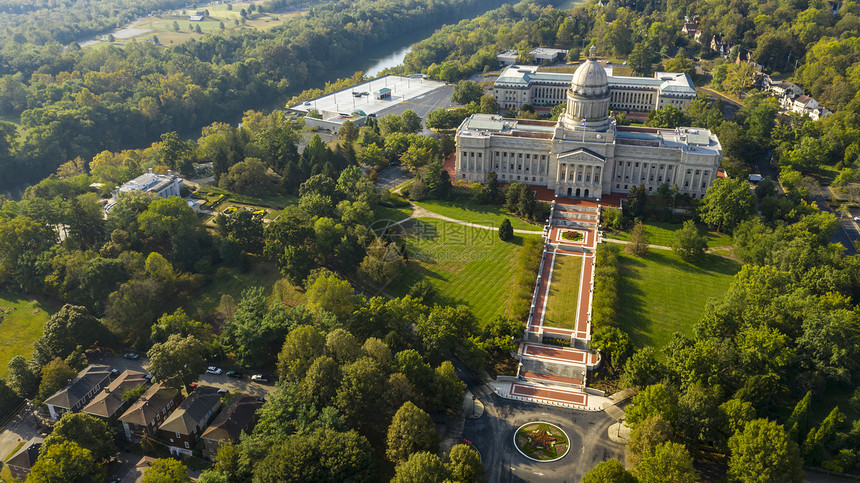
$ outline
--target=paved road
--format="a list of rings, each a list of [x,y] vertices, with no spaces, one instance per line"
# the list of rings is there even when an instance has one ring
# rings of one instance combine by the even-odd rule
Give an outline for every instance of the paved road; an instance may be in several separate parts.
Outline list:
[[[487,474],[487,480],[491,482],[572,482],[581,480],[582,476],[600,462],[612,458],[624,460],[624,445],[612,442],[608,436],[608,429],[615,421],[604,412],[590,412],[544,406],[502,399],[493,393],[461,364],[456,364],[457,372],[466,382],[469,389],[484,405],[484,413],[479,419],[465,421],[464,438],[470,441],[482,455]],[[519,453],[513,445],[513,434],[520,425],[537,420],[556,424],[566,432],[571,442],[570,452],[561,460],[550,463],[541,463],[530,461]]]
[[[389,166],[378,173],[378,178],[376,185],[380,190],[385,189],[393,189],[400,184],[412,178],[414,175],[406,169],[400,166]]]
[[[697,89],[704,91],[713,98],[719,99],[721,102],[721,109],[725,119],[732,119],[737,112],[744,106],[718,92],[708,88],[701,87]]]

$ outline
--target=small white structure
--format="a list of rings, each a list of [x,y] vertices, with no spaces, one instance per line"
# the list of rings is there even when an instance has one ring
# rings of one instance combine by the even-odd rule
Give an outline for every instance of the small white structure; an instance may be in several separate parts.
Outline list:
[[[105,207],[105,211],[109,212],[112,207],[119,201],[119,194],[123,192],[138,191],[149,192],[157,194],[160,198],[167,198],[173,196],[179,197],[182,183],[182,179],[168,170],[168,174],[153,173],[151,167],[148,172],[133,179],[127,182],[113,191],[113,195],[111,200]]]
[[[506,50],[496,55],[500,66],[506,65],[510,65],[515,64],[518,54],[517,50]]]
[[[381,100],[384,99],[390,99],[392,94],[391,89],[387,87],[384,87],[374,91],[374,95],[375,99]]]
[[[796,97],[803,95],[803,89],[799,86],[793,83],[785,81],[777,83],[770,83],[768,89],[773,92],[779,97],[783,97],[787,96],[793,99]]]
[[[568,51],[563,49],[558,49],[539,47],[529,51],[533,59],[536,63],[547,61],[550,62],[562,61],[566,58]]]

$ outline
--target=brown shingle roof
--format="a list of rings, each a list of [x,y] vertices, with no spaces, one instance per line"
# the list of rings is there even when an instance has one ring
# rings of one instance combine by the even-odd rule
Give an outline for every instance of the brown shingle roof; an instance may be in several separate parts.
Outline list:
[[[43,402],[46,404],[66,409],[70,409],[83,399],[94,388],[110,377],[110,367],[103,365],[91,365],[79,372],[69,385],[58,391]]]
[[[162,408],[166,406],[178,393],[177,389],[164,387],[161,383],[156,383],[149,388],[126,412],[119,417],[120,421],[146,426]]]
[[[246,395],[236,395],[202,435],[202,439],[207,439],[220,441],[229,439],[234,441],[238,440],[241,433],[253,420],[256,412],[263,404],[256,396]]]
[[[206,386],[200,386],[183,401],[177,409],[165,421],[159,428],[161,430],[183,434],[192,434],[195,427],[204,428],[206,424],[207,415],[220,405],[220,399],[221,395],[217,393],[217,388]]]
[[[145,374],[137,371],[126,370],[121,374],[101,392],[97,394],[89,404],[82,409],[82,412],[107,418],[112,416],[124,403],[122,396],[128,390],[146,383]]]
[[[39,456],[39,451],[43,441],[43,439],[39,437],[33,437],[23,447],[6,461],[6,465],[24,468],[31,468],[37,460]]]

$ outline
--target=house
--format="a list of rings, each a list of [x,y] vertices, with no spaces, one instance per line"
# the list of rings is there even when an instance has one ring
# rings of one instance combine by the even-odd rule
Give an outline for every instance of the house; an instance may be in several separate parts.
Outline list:
[[[101,392],[96,395],[82,410],[82,412],[107,419],[112,418],[120,414],[120,410],[124,409],[127,405],[127,401],[123,401],[123,395],[129,390],[144,385],[147,381],[144,373],[136,371],[127,370],[122,373]]]
[[[194,446],[214,414],[221,406],[221,396],[216,388],[208,386],[200,386],[185,399],[180,405],[165,421],[159,428],[159,433],[163,441],[166,442],[172,455],[191,455]]]
[[[256,412],[263,404],[258,397],[249,395],[239,394],[233,398],[201,436],[204,444],[203,456],[214,460],[218,447],[224,442],[230,441],[234,442],[238,441],[242,431],[250,432],[256,422]]]
[[[173,196],[179,197],[181,192],[182,178],[176,175],[170,170],[165,174],[154,173],[151,167],[148,172],[143,174],[115,189],[112,193],[112,199],[104,208],[107,213],[119,200],[120,193],[138,191],[154,193],[162,198],[167,198]]]
[[[535,63],[553,63],[559,61],[563,61],[566,57],[569,51],[562,49],[558,49],[539,47],[529,51]]]
[[[763,66],[757,63],[753,60],[751,51],[739,50],[735,62],[736,65],[740,65],[746,63],[754,66],[757,72],[761,70]]]
[[[786,97],[793,99],[803,94],[803,89],[799,86],[793,83],[785,81],[775,83],[771,82],[768,88],[771,91],[777,96],[781,98]]]
[[[22,481],[26,479],[32,468],[39,456],[39,451],[42,445],[43,439],[39,437],[33,437],[24,446],[7,460],[6,464],[9,468],[13,478]]]
[[[177,389],[165,387],[160,383],[156,383],[149,388],[129,409],[117,419],[122,422],[126,439],[133,442],[145,436],[151,437],[155,435],[158,428],[169,414],[182,402],[182,395]]]
[[[56,420],[60,418],[62,414],[68,411],[78,412],[92,400],[109,382],[111,374],[109,367],[104,365],[90,365],[79,373],[68,385],[54,394],[44,401],[49,411],[51,419]]]
[[[517,50],[506,50],[496,55],[500,66],[511,65],[516,63],[518,52]]]
[[[724,57],[728,55],[730,51],[733,46],[733,43],[723,39],[723,34],[715,34],[712,39],[711,44],[711,49],[715,51],[720,55]]]
[[[204,20],[204,16],[202,15],[190,15],[189,17],[189,21],[194,22],[201,22]]]
[[[696,23],[686,23],[681,27],[681,32],[685,35],[689,37],[693,37],[698,31],[698,27]]]

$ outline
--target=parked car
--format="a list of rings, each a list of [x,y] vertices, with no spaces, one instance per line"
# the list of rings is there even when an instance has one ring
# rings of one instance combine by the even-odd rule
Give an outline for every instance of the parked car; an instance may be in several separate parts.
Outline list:
[[[229,392],[228,390],[224,388],[219,388],[217,392],[219,394],[227,394]]]
[[[263,374],[256,374],[250,377],[252,381],[261,382],[268,382],[268,380],[269,380],[267,376]]]
[[[229,377],[233,377],[239,379],[237,378],[242,378],[243,374],[239,371],[234,370],[230,370],[225,374]]]
[[[860,222],[860,216],[855,217],[854,218],[853,217],[854,221]]]
[[[219,375],[222,373],[222,369],[218,368],[214,366],[208,366],[205,373]]]
[[[140,357],[138,354],[131,352],[127,353],[125,353],[123,357],[127,359],[134,360],[140,359],[138,358]]]

